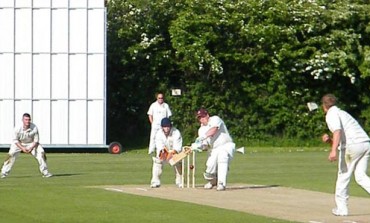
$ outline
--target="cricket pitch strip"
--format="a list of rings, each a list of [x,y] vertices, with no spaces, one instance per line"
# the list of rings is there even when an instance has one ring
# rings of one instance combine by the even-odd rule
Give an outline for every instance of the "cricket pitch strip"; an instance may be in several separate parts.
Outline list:
[[[332,216],[331,211],[334,206],[334,195],[326,193],[297,189],[282,187],[274,185],[242,185],[232,184],[227,187],[226,191],[206,190],[200,184],[195,188],[185,188],[181,189],[171,185],[163,185],[159,188],[150,188],[146,185],[120,185],[98,186],[109,191],[166,199],[211,206],[221,208],[249,213],[257,215],[298,222],[313,223],[370,223],[370,198],[349,197],[349,207],[350,215],[344,217]]]

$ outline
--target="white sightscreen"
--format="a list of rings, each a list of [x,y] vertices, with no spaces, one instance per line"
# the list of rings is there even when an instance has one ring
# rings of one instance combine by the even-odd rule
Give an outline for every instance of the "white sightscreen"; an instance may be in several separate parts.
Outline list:
[[[7,144],[11,143],[12,135],[14,124],[14,101],[12,100],[0,100],[0,121],[1,125],[0,136],[1,139],[3,144]]]
[[[0,100],[9,99],[13,99],[14,91],[14,56],[11,54],[0,54],[0,67],[1,71],[0,92],[1,98]],[[1,34],[0,37],[1,39]]]
[[[13,52],[14,50],[14,18],[14,12],[15,11],[10,8],[2,8],[0,12],[0,25],[1,29],[0,42],[0,52]],[[8,34],[6,35],[3,34]]]
[[[0,147],[9,146],[14,126],[21,124],[22,114],[26,112],[32,114],[32,121],[39,127],[41,143],[45,146],[66,147],[87,147],[106,146],[106,80],[105,23],[106,9],[103,0],[0,0],[0,25],[1,29],[0,42],[0,66],[1,70],[0,93]]]

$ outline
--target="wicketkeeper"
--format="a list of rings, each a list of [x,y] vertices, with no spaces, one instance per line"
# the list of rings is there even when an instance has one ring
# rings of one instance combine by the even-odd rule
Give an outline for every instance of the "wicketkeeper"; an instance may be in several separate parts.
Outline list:
[[[192,144],[192,149],[196,151],[196,146],[198,145],[199,149],[209,148],[208,151],[208,158],[206,162],[206,170],[204,174],[204,178],[209,182],[203,187],[206,189],[211,189],[216,185],[218,191],[222,191],[226,189],[226,184],[229,164],[233,157],[235,149],[235,145],[229,133],[225,124],[221,118],[217,116],[210,116],[207,110],[201,108],[197,113],[197,118],[201,125],[198,131],[198,137],[195,143]]]
[[[162,173],[163,165],[167,163],[171,159],[172,155],[181,152],[182,148],[182,137],[180,131],[174,127],[173,127],[171,122],[169,118],[163,118],[161,121],[161,126],[162,130],[157,132],[155,138],[156,156],[151,158],[153,159],[152,176],[150,188],[157,188],[161,186],[160,178]],[[180,161],[179,163],[175,164],[174,167],[176,177],[175,180],[176,185],[181,188],[183,187],[181,179],[182,172],[181,163]]]

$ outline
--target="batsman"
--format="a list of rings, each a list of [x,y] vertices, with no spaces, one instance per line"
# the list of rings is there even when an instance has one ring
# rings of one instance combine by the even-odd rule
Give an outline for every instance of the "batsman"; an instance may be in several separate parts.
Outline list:
[[[198,144],[200,149],[208,148],[208,158],[206,162],[206,170],[204,174],[204,178],[209,182],[203,187],[206,189],[211,189],[215,186],[217,186],[217,191],[222,191],[226,189],[226,183],[229,165],[230,161],[232,160],[235,149],[235,144],[232,139],[224,122],[220,117],[216,116],[210,116],[207,110],[202,108],[197,113],[197,118],[201,125],[198,131],[198,137],[195,143],[192,144],[192,148],[197,146]],[[192,149],[196,151],[196,148]]]
[[[150,187],[153,188],[158,188],[161,184],[160,179],[162,172],[163,168],[163,164],[167,164],[174,154],[181,152],[182,148],[182,137],[180,132],[177,128],[173,127],[171,122],[169,118],[163,118],[161,121],[161,131],[158,131],[155,136],[156,156],[151,158],[153,159],[152,176]],[[182,174],[181,162],[179,162],[174,165],[175,176],[175,182],[178,187],[181,188],[183,187],[181,178]]]

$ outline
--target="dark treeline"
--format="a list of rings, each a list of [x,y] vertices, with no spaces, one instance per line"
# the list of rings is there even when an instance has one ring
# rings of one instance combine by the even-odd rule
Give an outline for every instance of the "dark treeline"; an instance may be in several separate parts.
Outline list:
[[[108,94],[108,139],[121,141],[123,145],[139,143],[146,144],[150,129],[146,112],[157,91],[163,91],[166,95],[166,101],[171,107],[174,114],[172,121],[182,131],[186,144],[194,139],[198,126],[194,113],[201,106],[207,107],[211,114],[216,114],[224,119],[237,142],[273,141],[279,139],[293,139],[293,143],[317,141],[326,128],[322,111],[309,112],[305,103],[312,101],[319,103],[323,93],[333,93],[338,97],[342,108],[346,109],[363,124],[364,128],[370,131],[370,94],[369,90],[370,62],[370,3],[365,0],[344,1],[312,0],[210,0],[206,1],[194,0],[111,0],[108,4],[107,26],[108,36],[107,44],[108,56],[107,60]],[[182,90],[182,96],[171,96],[171,91],[174,87]]]

